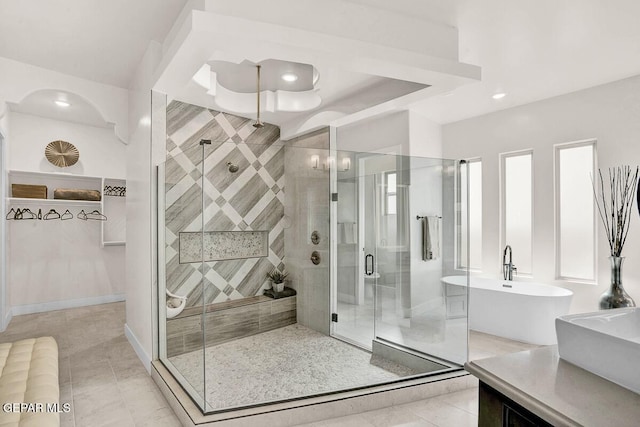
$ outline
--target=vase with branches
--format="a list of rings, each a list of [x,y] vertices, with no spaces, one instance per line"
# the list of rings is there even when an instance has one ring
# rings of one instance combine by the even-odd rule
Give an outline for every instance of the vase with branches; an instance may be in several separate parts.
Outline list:
[[[605,185],[602,169],[598,171],[597,182],[593,182],[594,194],[598,212],[603,224],[610,250],[611,272],[611,284],[608,290],[603,293],[600,298],[600,309],[627,307],[635,307],[635,302],[626,292],[622,285],[622,266],[624,259],[622,252],[627,238],[640,171],[639,167],[620,166],[608,169],[608,185]]]

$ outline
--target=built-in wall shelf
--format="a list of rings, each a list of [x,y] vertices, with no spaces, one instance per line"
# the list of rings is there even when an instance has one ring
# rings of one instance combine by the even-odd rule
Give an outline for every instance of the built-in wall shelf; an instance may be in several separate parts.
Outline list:
[[[98,211],[107,217],[107,221],[99,221],[101,229],[100,247],[111,246],[125,246],[125,224],[126,206],[125,197],[113,197],[104,195],[105,186],[111,186],[126,187],[126,179],[88,176],[64,173],[30,171],[10,170],[8,174],[9,180],[9,188],[11,192],[11,184],[43,185],[47,187],[47,199],[7,197],[7,204],[12,207],[32,207],[41,206],[45,207],[78,208],[86,207]],[[89,190],[98,190],[102,196],[100,201],[53,199],[54,190],[59,188]],[[72,212],[75,216],[78,212]]]
[[[126,237],[125,235],[126,209],[126,197],[118,196],[105,196],[104,191],[105,187],[110,186],[126,187],[126,180],[113,178],[102,178],[101,184],[102,204],[102,212],[109,220],[102,222],[101,237],[101,243],[102,247],[109,246],[124,246]]]
[[[22,170],[17,170],[13,169],[8,171],[9,176],[14,177],[24,177],[29,179],[36,178],[60,179],[75,180],[80,180],[84,181],[89,180],[95,180],[100,181],[102,177],[82,175],[69,173],[57,172],[26,171]]]
[[[38,205],[53,206],[90,206],[98,208],[100,207],[101,201],[70,200],[56,199],[48,199],[26,198],[18,198],[10,197],[6,199],[11,206],[21,205],[34,206]]]

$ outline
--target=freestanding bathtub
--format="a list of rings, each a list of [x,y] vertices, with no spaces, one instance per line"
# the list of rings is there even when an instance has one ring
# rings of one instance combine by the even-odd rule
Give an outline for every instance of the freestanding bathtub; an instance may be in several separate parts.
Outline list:
[[[555,318],[568,314],[573,292],[563,288],[538,283],[470,277],[469,307],[469,329],[523,342],[541,345],[551,345],[557,343],[555,331]],[[466,287],[466,276],[447,276],[441,279],[446,287]]]

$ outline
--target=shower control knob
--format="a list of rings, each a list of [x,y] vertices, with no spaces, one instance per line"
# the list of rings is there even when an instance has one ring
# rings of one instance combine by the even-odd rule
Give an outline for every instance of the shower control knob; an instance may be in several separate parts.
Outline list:
[[[320,241],[320,236],[318,232],[317,231],[313,231],[311,235],[311,241],[314,245],[318,245]]]
[[[320,264],[321,260],[321,259],[320,255],[318,251],[313,251],[310,258],[311,262],[315,265],[316,265]]]

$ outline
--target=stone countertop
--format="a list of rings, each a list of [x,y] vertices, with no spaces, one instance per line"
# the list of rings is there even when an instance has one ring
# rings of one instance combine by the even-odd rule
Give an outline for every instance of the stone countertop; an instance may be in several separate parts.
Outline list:
[[[491,387],[555,426],[640,426],[640,395],[624,388],[560,359],[557,350],[557,346],[549,346],[536,349],[490,358],[470,361],[465,366],[466,370]]]

